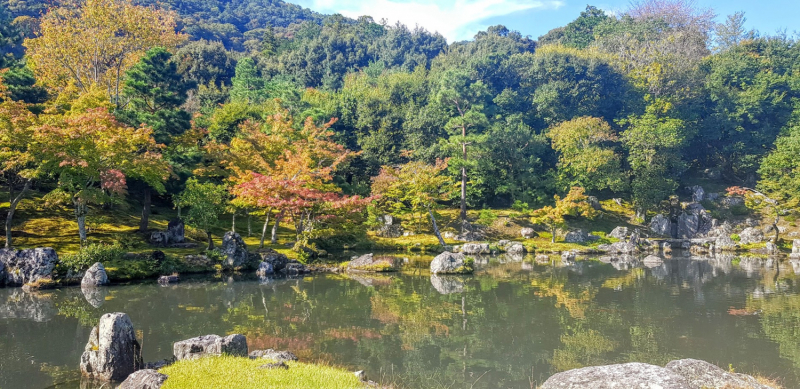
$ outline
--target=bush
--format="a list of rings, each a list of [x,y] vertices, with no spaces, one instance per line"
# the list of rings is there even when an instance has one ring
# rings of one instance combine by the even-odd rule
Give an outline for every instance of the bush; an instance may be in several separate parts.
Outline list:
[[[740,242],[741,240],[740,236],[737,234],[733,234],[729,237],[735,242]]]
[[[121,260],[125,254],[125,250],[118,244],[109,245],[103,244],[92,244],[82,247],[76,254],[68,254],[61,258],[59,265],[66,270],[71,270],[74,272],[83,272],[96,262],[100,262],[106,265],[114,261]]]
[[[489,209],[484,209],[479,212],[479,216],[477,222],[479,224],[489,226],[499,217],[496,213]]]
[[[521,213],[526,214],[530,212],[531,210],[528,203],[525,203],[519,200],[515,200],[514,204],[510,207],[514,210]]]
[[[744,205],[735,205],[730,208],[731,213],[734,215],[739,216],[743,216],[748,215],[750,214],[750,210]]]

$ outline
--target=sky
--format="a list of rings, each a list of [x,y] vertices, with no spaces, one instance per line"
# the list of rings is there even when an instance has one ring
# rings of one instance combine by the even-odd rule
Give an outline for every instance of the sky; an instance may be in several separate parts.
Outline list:
[[[471,39],[476,33],[491,25],[502,24],[525,35],[537,38],[553,28],[562,26],[573,20],[590,4],[612,13],[620,13],[628,7],[630,0],[600,0],[593,2],[586,0],[287,0],[321,13],[332,14],[337,13],[354,18],[365,15],[371,16],[377,21],[385,18],[392,24],[399,21],[412,28],[418,25],[430,31],[437,31],[446,37],[449,42]],[[726,15],[741,11],[745,13],[747,28],[757,30],[768,36],[784,29],[789,35],[800,30],[800,0],[695,0],[698,6],[715,9],[719,23],[724,21]]]

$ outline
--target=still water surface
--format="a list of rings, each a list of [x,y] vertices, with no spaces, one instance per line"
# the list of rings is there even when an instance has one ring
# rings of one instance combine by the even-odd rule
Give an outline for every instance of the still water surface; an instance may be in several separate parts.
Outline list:
[[[246,277],[193,277],[175,286],[161,287],[152,282],[110,287],[91,295],[73,287],[30,294],[18,289],[0,289],[0,389],[78,388],[78,362],[92,326],[104,312],[128,312],[142,342],[145,360],[150,361],[171,357],[173,342],[202,334],[246,334],[250,349],[271,348],[292,350],[304,361],[324,361],[354,370],[365,369],[370,377],[410,388],[529,388],[555,372],[590,365],[635,361],[664,364],[675,358],[698,358],[740,371],[781,378],[787,388],[800,388],[800,280],[790,262],[744,257],[669,260],[646,268],[638,261],[610,264],[591,259],[568,264],[542,265],[500,257],[482,260],[479,272],[469,277],[432,277],[423,270],[387,276],[327,274],[301,278],[262,280]]]

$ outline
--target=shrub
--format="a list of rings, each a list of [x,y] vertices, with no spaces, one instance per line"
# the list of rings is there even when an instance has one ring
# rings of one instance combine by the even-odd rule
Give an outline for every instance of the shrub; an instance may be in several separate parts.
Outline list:
[[[479,212],[479,216],[477,222],[479,224],[489,226],[499,217],[496,213],[489,209],[484,209]]]
[[[737,234],[733,234],[729,237],[735,242],[740,242],[741,240],[740,236]]]
[[[118,244],[109,245],[103,244],[91,244],[81,248],[77,253],[65,255],[60,261],[60,265],[66,270],[71,270],[74,272],[83,272],[96,262],[100,262],[106,265],[114,261],[121,260],[125,254],[125,250]]]
[[[742,216],[749,215],[750,211],[745,205],[735,205],[730,208],[731,213],[734,215],[738,216]]]
[[[519,200],[515,200],[515,201],[511,207],[514,210],[521,213],[526,214],[530,212],[529,204],[521,201]]]

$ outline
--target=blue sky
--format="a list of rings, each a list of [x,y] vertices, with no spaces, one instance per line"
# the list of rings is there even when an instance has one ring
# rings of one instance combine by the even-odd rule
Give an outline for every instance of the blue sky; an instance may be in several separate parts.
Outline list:
[[[563,26],[577,17],[588,3],[610,12],[621,12],[627,8],[630,0],[599,0],[595,3],[584,0],[287,0],[322,13],[340,13],[351,18],[369,14],[377,20],[384,18],[391,23],[398,21],[410,26],[419,25],[429,30],[441,32],[449,41],[469,39],[477,32],[491,25],[501,24],[535,38],[556,27]],[[790,34],[800,30],[800,0],[696,0],[697,6],[713,8],[718,15],[718,20],[723,21],[726,15],[743,10],[747,18],[746,27],[758,30],[766,35],[784,29]]]

